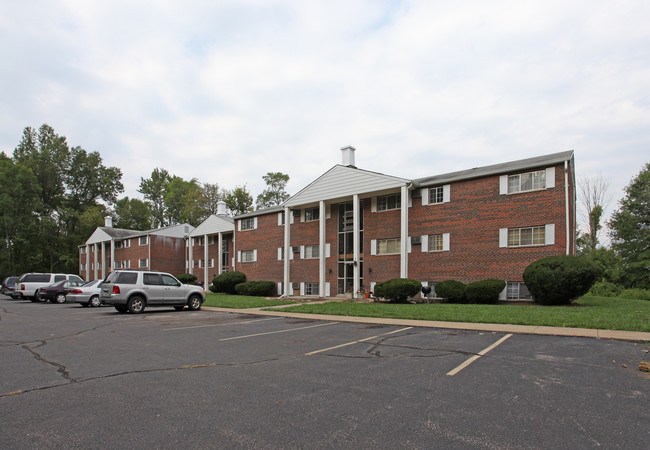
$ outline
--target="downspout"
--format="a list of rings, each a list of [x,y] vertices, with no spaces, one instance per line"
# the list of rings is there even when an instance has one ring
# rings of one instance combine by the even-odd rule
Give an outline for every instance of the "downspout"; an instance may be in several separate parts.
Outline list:
[[[568,160],[564,161],[565,195],[565,212],[566,216],[565,220],[566,238],[566,255],[570,255],[570,232],[571,228],[570,219],[569,189],[568,180]]]

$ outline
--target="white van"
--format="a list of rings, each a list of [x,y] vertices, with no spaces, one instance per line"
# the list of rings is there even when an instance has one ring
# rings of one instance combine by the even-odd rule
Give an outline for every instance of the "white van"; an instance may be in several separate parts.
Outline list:
[[[83,282],[83,279],[77,275],[71,274],[38,273],[28,273],[21,276],[19,280],[17,281],[13,297],[18,298],[29,299],[35,302],[40,301],[37,294],[39,289],[43,287],[49,286],[59,281],[68,280]]]

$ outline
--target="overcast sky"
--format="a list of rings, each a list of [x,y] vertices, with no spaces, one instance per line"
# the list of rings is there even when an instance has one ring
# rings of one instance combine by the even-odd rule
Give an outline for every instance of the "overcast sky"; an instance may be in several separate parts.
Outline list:
[[[0,149],[11,156],[26,126],[50,125],[72,145],[100,153],[106,165],[121,167],[127,196],[137,196],[139,182],[159,166],[180,177],[230,188],[245,184],[254,197],[265,188],[262,178],[269,170],[290,174],[289,193],[294,194],[341,160],[340,147],[355,146],[357,167],[406,178],[417,178],[574,149],[578,178],[600,176],[611,181],[612,210],[629,182],[650,159],[650,2],[599,0],[484,1],[294,0],[178,1],[0,0]]]

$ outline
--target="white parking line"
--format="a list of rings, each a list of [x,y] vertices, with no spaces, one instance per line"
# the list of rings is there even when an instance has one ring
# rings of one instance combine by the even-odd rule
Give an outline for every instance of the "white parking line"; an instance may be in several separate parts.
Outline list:
[[[272,318],[267,318],[263,319],[242,321],[222,323],[203,325],[187,326],[183,327],[167,328],[163,330],[165,331],[181,330],[190,329],[208,327],[224,326],[242,324],[248,324],[272,320],[279,320],[283,317],[274,317]]]
[[[260,333],[248,335],[238,336],[227,338],[219,339],[219,341],[225,341],[255,337],[267,335],[283,333],[313,328],[325,326],[330,325],[338,324],[340,322],[330,322],[327,323],[309,326],[288,329],[269,332]]]
[[[318,350],[311,352],[305,354],[305,356],[310,356],[327,351],[351,345],[384,336],[392,334],[411,329],[412,327],[406,327],[386,333],[379,335],[366,338],[342,344],[324,349]]]
[[[498,346],[506,340],[510,338],[514,334],[507,334],[496,342],[483,350],[476,355],[471,357],[463,363],[445,375],[453,376],[475,361],[479,358]]]

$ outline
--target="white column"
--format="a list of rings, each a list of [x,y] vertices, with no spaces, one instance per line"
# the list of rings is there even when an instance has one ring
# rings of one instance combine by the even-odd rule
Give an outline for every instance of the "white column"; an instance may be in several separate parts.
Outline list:
[[[90,245],[87,244],[86,247],[86,281],[90,281]]]
[[[93,267],[93,279],[97,279],[98,277],[98,271],[97,267],[98,261],[98,242],[93,245],[94,256]],[[89,281],[91,280],[86,280]]]
[[[192,265],[193,261],[193,239],[192,237],[188,237],[188,254],[187,269],[189,274],[193,274],[193,269]],[[150,264],[151,266],[151,261]]]
[[[284,245],[284,276],[283,281],[284,291],[284,295],[287,296],[289,295],[290,271],[290,218],[291,209],[286,206],[284,210],[285,214]]]
[[[204,235],[204,286],[207,282],[209,274],[209,265],[208,240],[208,234]]]
[[[408,190],[406,185],[401,187],[401,220],[400,218],[401,232],[400,271],[400,278],[408,278]]]
[[[217,269],[217,275],[221,274],[223,269],[222,265],[223,251],[223,233],[219,231],[218,238],[218,244],[217,259],[218,259],[216,267]],[[207,279],[206,282],[207,284]]]
[[[106,275],[106,243],[104,242],[101,243],[102,253],[102,279],[105,279]]]
[[[326,297],[325,289],[326,287],[326,237],[326,221],[325,202],[320,200],[319,207],[319,297]]]
[[[110,267],[111,265],[109,272],[112,272],[114,264],[115,264],[115,243],[114,239],[111,239],[110,243],[111,247],[111,262]]]
[[[360,289],[360,273],[361,269],[360,262],[360,202],[358,194],[354,194],[353,199],[353,262],[353,298],[358,298],[358,292]]]

